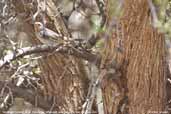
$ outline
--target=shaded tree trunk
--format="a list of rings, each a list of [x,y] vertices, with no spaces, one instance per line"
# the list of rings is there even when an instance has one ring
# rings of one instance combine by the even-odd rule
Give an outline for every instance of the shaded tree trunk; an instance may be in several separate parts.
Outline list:
[[[88,79],[86,75],[85,69],[84,69],[82,60],[66,55],[52,53],[52,54],[49,53],[41,55],[44,56],[40,61],[39,59],[39,63],[42,73],[41,77],[44,87],[43,89],[45,98],[51,102],[53,103],[52,107],[48,111],[54,110],[60,112],[64,113],[67,112],[80,112],[82,107],[81,107],[86,96],[85,91],[86,93],[87,87]],[[47,15],[48,21],[50,21],[54,22],[55,27],[53,28],[59,29],[64,35],[68,36],[67,30],[64,25],[65,25],[62,20],[61,22],[61,18],[58,14],[58,16],[52,16],[57,14],[56,11],[56,7],[53,1],[49,0],[45,3],[47,3]],[[36,45],[40,43],[37,39],[34,33],[34,30],[33,25],[29,24],[31,23],[30,17],[20,17],[22,21],[23,20],[28,20],[24,23],[23,27],[24,31],[29,34],[33,44],[37,44]],[[13,3],[15,4],[16,8],[16,12],[21,13],[25,13],[25,15],[29,15],[30,11],[34,11],[36,10],[35,6],[31,6],[30,9],[26,9],[24,5],[20,0],[16,1],[14,0]],[[25,4],[30,1],[24,1]]]
[[[165,103],[165,85],[166,79],[165,81],[166,76],[165,71],[165,60],[164,62],[165,53],[164,38],[162,34],[160,34],[157,30],[152,27],[151,22],[150,12],[148,4],[146,0],[124,0],[124,10],[123,15],[120,20],[121,31],[124,35],[122,44],[123,48],[123,53],[116,52],[113,56],[118,61],[122,61],[121,72],[122,73],[120,79],[114,80],[108,79],[104,81],[103,85],[106,113],[112,113],[112,114],[128,112],[130,114],[140,114],[155,113],[151,111],[155,111],[157,113],[164,111]],[[105,52],[110,55],[112,56],[111,53],[112,52],[108,53],[107,50],[111,50],[116,47],[116,40],[118,36],[113,31],[113,36],[111,40],[108,40],[107,47]],[[114,42],[115,44],[111,43]]]
[[[49,56],[48,58],[41,60],[40,64],[43,72],[42,77],[43,75],[42,79],[45,86],[45,90],[44,92],[46,96],[51,98],[55,98],[55,105],[56,109],[55,110],[62,112],[75,112],[80,111],[82,107],[81,107],[85,97],[85,89],[87,81],[86,77],[83,72],[85,71],[80,71],[80,68],[84,66],[79,67],[81,63],[81,61],[77,59],[74,59],[70,57],[65,56],[60,54],[55,54],[57,55]]]

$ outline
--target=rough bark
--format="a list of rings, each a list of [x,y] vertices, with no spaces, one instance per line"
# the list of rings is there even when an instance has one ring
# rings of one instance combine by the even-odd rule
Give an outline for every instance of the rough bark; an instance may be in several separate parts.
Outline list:
[[[83,67],[83,63],[80,59],[76,58],[63,54],[57,54],[53,53],[48,55],[39,61],[40,67],[42,72],[42,76],[41,78],[43,82],[44,88],[44,95],[47,100],[50,100],[53,104],[49,111],[53,110],[58,111],[63,113],[68,112],[76,112],[81,111],[82,106],[83,102],[85,99],[85,92],[87,89],[87,83],[88,79],[86,75],[85,71]],[[68,36],[67,30],[64,25],[64,24],[61,19],[60,15],[56,16],[54,16],[57,12],[57,7],[52,0],[48,0],[47,3],[47,9],[48,16],[45,18],[48,18],[49,23],[52,23],[56,26],[51,28],[58,30],[67,36]],[[21,19],[22,20],[26,20],[24,24],[24,28],[26,32],[32,36],[31,39],[33,44],[37,45],[39,42],[36,37],[33,30],[33,25],[31,25],[31,18],[28,16],[24,17],[20,17]],[[30,9],[26,9],[24,5],[21,1],[17,1],[17,3],[15,0],[13,1],[16,7],[15,10],[19,13],[24,13],[25,10],[25,15],[30,14],[31,14],[30,11],[34,11],[36,10],[35,6],[31,6]],[[45,55],[47,54],[42,54]]]
[[[73,112],[78,111],[82,108],[80,107],[85,96],[83,96],[84,94],[84,89],[86,80],[83,79],[87,79],[81,74],[80,73],[79,68],[79,64],[72,60],[70,58],[63,55],[58,54],[56,55],[50,56],[40,61],[40,64],[43,72],[42,79],[44,83],[45,87],[45,95],[50,96],[55,96],[56,100],[56,106],[58,107],[58,111],[67,112]],[[79,77],[79,76],[83,76],[84,77]]]
[[[111,38],[106,39],[106,46],[104,52],[102,52],[103,58],[101,67],[102,69],[108,67],[116,58],[116,62],[120,64],[120,75],[105,75],[102,81],[101,85],[103,94],[104,102],[105,114],[123,114],[127,112],[130,114],[142,114],[147,113],[151,111],[164,111],[165,101],[165,63],[164,58],[165,52],[163,35],[158,33],[158,31],[151,26],[150,21],[150,11],[146,0],[124,0],[124,9],[123,16],[120,18],[119,25],[122,28],[119,30],[123,35],[122,44],[123,48],[123,52],[118,52],[116,48],[117,41],[119,36],[113,31]],[[85,75],[85,71],[82,66],[84,66],[82,62],[78,59],[70,57],[66,55],[54,54],[44,58],[40,61],[40,65],[42,69],[42,79],[45,86],[44,91],[45,95],[50,96],[55,96],[54,104],[57,111],[64,112],[75,112],[81,110],[82,103],[85,99],[85,95],[88,85],[86,85],[88,80]],[[28,32],[31,34],[34,43],[36,43],[33,29],[31,25],[25,24]],[[16,12],[21,13],[25,12],[24,5],[18,0],[16,6],[19,5]],[[109,13],[107,11],[109,18],[108,22],[112,21]],[[28,9],[28,13],[32,9]],[[25,19],[28,17],[24,17]]]
[[[118,53],[112,56],[118,60],[116,61],[122,61],[121,74],[122,72],[120,79],[114,80],[108,79],[104,81],[103,85],[104,91],[103,90],[106,110],[106,114],[112,113],[112,114],[129,112],[127,113],[132,114],[137,114],[156,113],[160,113],[164,111],[165,103],[165,84],[166,80],[164,55],[165,55],[164,39],[163,35],[159,33],[156,29],[153,28],[150,22],[150,11],[146,0],[124,0],[124,10],[123,15],[120,20],[121,31],[124,35],[123,40],[123,53],[119,55],[119,52],[115,52]],[[113,31],[113,36],[111,40],[108,40],[108,45],[105,52],[111,55],[107,50],[111,50],[116,47],[116,38],[118,37]],[[111,43],[114,42],[115,44]]]

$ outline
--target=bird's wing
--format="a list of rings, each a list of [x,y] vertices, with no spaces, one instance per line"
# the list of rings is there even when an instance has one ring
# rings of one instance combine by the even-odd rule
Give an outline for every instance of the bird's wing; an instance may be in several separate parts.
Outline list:
[[[62,35],[55,32],[49,29],[45,28],[44,33],[47,37],[48,36],[55,38],[61,38],[62,36]]]

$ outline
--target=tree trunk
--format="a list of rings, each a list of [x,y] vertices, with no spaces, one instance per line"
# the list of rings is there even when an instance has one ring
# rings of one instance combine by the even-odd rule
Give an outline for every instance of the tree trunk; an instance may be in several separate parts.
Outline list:
[[[52,108],[52,109],[47,110],[49,111],[54,110],[62,113],[69,112],[80,112],[82,107],[83,101],[85,100],[88,80],[84,67],[84,63],[78,58],[74,58],[68,55],[58,54],[52,53],[48,53],[46,54],[42,54],[43,58],[39,60],[39,64],[42,72],[41,78],[44,86],[43,91],[44,89],[44,96],[53,103]],[[52,16],[57,14],[57,7],[52,0],[48,0],[46,1],[47,7],[47,18],[53,22],[54,22],[55,27],[58,31],[59,28],[61,32],[67,36],[68,36],[67,31],[63,22],[60,16]],[[25,11],[23,2],[19,0],[14,0],[13,3],[15,4],[16,8],[16,12],[20,13],[20,12],[24,13],[29,14],[31,10],[36,10],[36,6],[33,7],[33,6],[29,9]],[[37,45],[38,41],[34,33],[34,29],[32,25],[29,23],[30,19],[28,22],[29,24],[25,23],[24,28],[25,31],[29,34],[31,34],[32,43]],[[22,17],[21,19],[26,21],[26,17]],[[26,3],[29,1],[25,1]]]
[[[144,114],[149,113],[153,111],[157,111],[157,113],[164,111],[165,103],[165,81],[166,83],[165,64],[164,58],[165,52],[164,39],[163,35],[158,33],[156,29],[153,28],[150,22],[150,11],[148,5],[147,0],[124,0],[124,11],[122,16],[119,20],[119,27],[118,31],[122,34],[122,45],[123,51],[119,53],[116,49],[117,42],[120,36],[115,32],[113,32],[111,37],[107,39],[106,47],[103,54],[103,58],[102,63],[106,68],[115,58],[118,64],[119,63],[121,67],[118,69],[120,73],[119,75],[105,76],[102,81],[101,85],[103,94],[105,114],[124,114],[128,112],[130,114]],[[57,111],[64,112],[75,112],[80,111],[82,107],[83,101],[85,101],[85,97],[88,84],[87,85],[88,80],[85,71],[84,66],[82,61],[76,58],[73,59],[71,56],[58,54],[54,54],[44,58],[40,61],[40,65],[42,69],[42,79],[45,87],[44,89],[45,95],[50,96],[55,96],[54,103]],[[17,7],[16,12],[20,13],[26,11],[20,6],[24,6],[20,0],[17,2],[15,1]],[[34,35],[33,26],[25,27],[29,32],[28,28],[30,28],[30,32],[34,39]],[[113,21],[108,11],[109,18],[108,22]],[[52,19],[55,23],[59,22]],[[107,3],[107,9],[109,4]],[[114,0],[107,0],[112,1]]]
[[[150,10],[148,5],[147,0],[124,0],[124,11],[122,16],[120,20],[121,33],[124,35],[122,43],[123,49],[123,53],[117,52],[114,57],[118,61],[122,61],[121,71],[121,75],[120,79],[112,80],[108,79],[104,81],[103,85],[106,113],[119,114],[126,112],[130,114],[140,114],[155,113],[161,113],[161,111],[164,111],[165,103],[165,84],[166,80],[164,55],[165,55],[164,37],[156,29],[152,27],[151,22]],[[112,40],[108,41],[106,51],[111,50],[116,47],[113,46],[112,42],[114,42],[116,46],[116,40],[118,36],[113,32]]]
[[[42,79],[44,83],[45,88],[45,92],[44,90],[46,96],[52,98],[52,97],[55,98],[55,105],[56,109],[55,110],[62,112],[76,112],[81,111],[81,107],[85,97],[85,88],[87,85],[85,85],[87,82],[86,76],[84,75],[84,71],[79,70],[84,67],[79,64],[82,64],[81,60],[75,59],[59,54],[55,54],[55,55],[47,57],[48,58],[43,59],[40,63],[43,72],[42,76]]]

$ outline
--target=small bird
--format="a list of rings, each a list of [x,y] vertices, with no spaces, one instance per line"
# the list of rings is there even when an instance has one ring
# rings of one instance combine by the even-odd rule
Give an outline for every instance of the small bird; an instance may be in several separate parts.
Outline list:
[[[34,25],[35,32],[36,36],[40,41],[41,43],[49,45],[60,43],[61,43],[62,40],[63,42],[63,35],[61,34],[59,34],[47,28],[40,22],[35,22]]]

